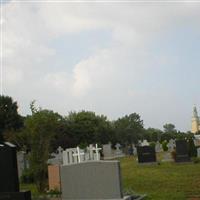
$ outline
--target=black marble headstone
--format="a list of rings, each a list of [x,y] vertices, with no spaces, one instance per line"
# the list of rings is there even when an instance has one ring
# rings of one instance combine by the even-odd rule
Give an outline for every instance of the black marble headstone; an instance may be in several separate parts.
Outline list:
[[[176,143],[176,157],[175,161],[178,162],[189,162],[190,160],[190,158],[188,152],[188,148],[187,141],[185,140],[177,140]]]
[[[151,163],[156,162],[156,157],[155,148],[151,146],[139,146],[137,147],[138,161],[140,163]]]
[[[18,177],[17,162],[16,147],[10,143],[3,143],[1,144],[0,145],[0,200],[31,200],[31,195],[30,191],[23,192],[19,192],[19,182]]]
[[[5,144],[0,144],[0,185],[0,192],[18,192],[19,190],[19,185],[18,174],[17,165],[16,150],[15,146],[9,143],[3,143]]]

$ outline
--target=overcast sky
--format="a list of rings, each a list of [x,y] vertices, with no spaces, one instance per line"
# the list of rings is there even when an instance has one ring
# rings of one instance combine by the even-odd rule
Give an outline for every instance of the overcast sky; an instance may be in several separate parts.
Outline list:
[[[200,3],[167,3],[105,2],[90,3],[86,2],[79,3],[65,2],[19,2],[8,1],[3,6],[1,25],[3,32],[3,94],[11,96],[18,102],[20,113],[24,115],[30,113],[29,105],[32,100],[36,100],[38,106],[56,111],[66,116],[69,111],[89,110],[101,114],[107,115],[112,120],[134,112],[139,113],[144,122],[145,127],[161,128],[166,123],[172,123],[176,125],[177,129],[185,131],[190,130],[192,110],[194,103],[200,108]]]

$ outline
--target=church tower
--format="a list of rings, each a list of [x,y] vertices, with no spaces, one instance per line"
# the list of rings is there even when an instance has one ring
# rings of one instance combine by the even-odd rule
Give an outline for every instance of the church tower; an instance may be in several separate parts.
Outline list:
[[[192,127],[191,132],[195,134],[200,130],[200,126],[198,114],[196,107],[195,105],[193,109],[192,123]]]

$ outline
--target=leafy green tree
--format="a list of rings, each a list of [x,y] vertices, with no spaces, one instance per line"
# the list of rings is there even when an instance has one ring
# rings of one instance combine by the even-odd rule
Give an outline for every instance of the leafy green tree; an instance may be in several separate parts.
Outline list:
[[[97,115],[93,112],[87,111],[83,111],[76,113],[77,112],[72,112],[65,118],[68,125],[68,130],[71,134],[71,138],[74,138],[76,145],[83,144],[87,145],[93,143],[106,143],[110,141],[112,132],[111,129],[111,125],[110,123],[105,116],[101,115],[102,116]]]
[[[166,133],[176,133],[177,132],[175,128],[175,125],[170,123],[168,123],[163,126],[165,134]]]
[[[7,96],[0,96],[0,141],[4,140],[3,139],[3,134],[7,132],[11,132],[12,130],[12,133],[16,130],[20,129],[23,125],[23,119],[18,113],[18,107],[17,102],[13,101],[13,100],[11,97]]]
[[[144,135],[145,139],[147,139],[148,141],[157,142],[155,141],[160,141],[161,140],[161,136],[163,133],[161,130],[153,128],[149,128],[145,130],[145,137]]]
[[[143,131],[144,133],[143,124],[143,120],[141,120],[139,114],[135,113],[132,113],[132,114],[124,116],[125,117],[120,118],[114,122],[116,138],[118,141],[119,142],[125,144],[130,144],[134,142],[136,143],[137,141],[143,137]]]
[[[39,191],[44,191],[45,187],[46,187],[47,173],[47,161],[49,157],[50,148],[50,144],[52,139],[56,133],[59,126],[60,121],[62,121],[62,117],[58,114],[53,112],[54,111],[45,110],[39,109],[41,110],[35,110],[35,111],[31,113],[33,114],[25,119],[25,124],[24,133],[26,133],[29,138],[30,144],[30,166],[34,176],[34,180],[36,184]]]

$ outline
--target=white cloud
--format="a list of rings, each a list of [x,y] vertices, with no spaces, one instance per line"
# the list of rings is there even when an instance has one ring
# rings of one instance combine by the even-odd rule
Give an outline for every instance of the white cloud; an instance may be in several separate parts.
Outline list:
[[[170,5],[144,5],[128,4],[74,3],[33,3],[11,2],[3,6],[5,15],[1,22],[4,38],[3,44],[5,48],[3,53],[4,57],[4,66],[6,74],[4,78],[4,86],[7,94],[16,97],[24,108],[20,109],[25,113],[27,112],[27,102],[37,98],[45,106],[51,105],[53,109],[63,112],[63,106],[69,105],[68,110],[85,108],[88,109],[93,109],[98,112],[103,112],[110,116],[118,116],[122,113],[142,108],[142,99],[149,95],[151,101],[155,101],[154,106],[158,105],[156,98],[161,99],[163,94],[160,90],[158,96],[155,90],[149,91],[144,91],[145,95],[141,95],[143,89],[140,88],[152,73],[154,71],[158,70],[169,63],[169,58],[165,55],[155,55],[151,50],[151,45],[156,41],[157,37],[165,38],[164,36],[169,31],[181,27],[191,26],[197,31],[199,31],[200,24],[199,20],[200,16],[199,7],[182,3],[176,6]],[[59,63],[60,59],[58,53],[52,46],[52,42],[57,38],[67,38],[71,35],[75,35],[96,30],[100,33],[108,30],[111,34],[111,40],[109,45],[105,48],[99,49],[91,53],[88,57],[84,57],[73,66],[69,66],[67,54],[63,61],[67,63],[61,67],[55,68],[54,63]],[[150,112],[148,103],[148,108],[141,112],[149,118]]]

